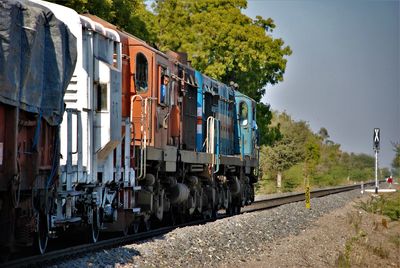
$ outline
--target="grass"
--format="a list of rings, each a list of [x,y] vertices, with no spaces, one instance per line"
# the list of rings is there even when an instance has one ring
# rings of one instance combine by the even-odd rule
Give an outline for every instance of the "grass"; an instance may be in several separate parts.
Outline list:
[[[400,248],[400,234],[396,234],[398,235],[392,236],[390,237],[389,241],[394,244],[394,245],[396,248]]]
[[[388,217],[393,221],[400,221],[400,193],[398,190],[397,192],[388,194],[384,194],[377,196],[372,196],[369,200],[365,202],[361,202],[359,205],[360,208],[368,212],[376,214],[384,215]]]

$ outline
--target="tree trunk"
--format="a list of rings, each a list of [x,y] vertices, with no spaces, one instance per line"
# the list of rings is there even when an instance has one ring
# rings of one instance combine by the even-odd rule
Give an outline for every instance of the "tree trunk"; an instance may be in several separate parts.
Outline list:
[[[282,175],[281,172],[278,172],[277,175],[277,185],[278,191],[280,191],[282,179]]]

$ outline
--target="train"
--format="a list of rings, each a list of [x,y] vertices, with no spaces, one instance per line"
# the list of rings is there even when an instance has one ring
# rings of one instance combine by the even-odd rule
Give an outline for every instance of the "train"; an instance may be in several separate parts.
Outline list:
[[[0,29],[0,61],[0,252],[13,252],[22,247],[32,247],[41,254],[45,252],[49,241],[71,231],[80,231],[91,242],[97,242],[102,232],[120,232],[124,235],[149,230],[157,223],[170,224],[199,217],[213,219],[222,208],[230,215],[239,213],[242,207],[254,201],[254,184],[258,181],[259,141],[256,119],[256,102],[235,88],[211,78],[192,68],[185,53],[161,52],[140,39],[93,15],[87,14],[80,15],[70,8],[40,0],[20,1],[5,0],[0,7]]]

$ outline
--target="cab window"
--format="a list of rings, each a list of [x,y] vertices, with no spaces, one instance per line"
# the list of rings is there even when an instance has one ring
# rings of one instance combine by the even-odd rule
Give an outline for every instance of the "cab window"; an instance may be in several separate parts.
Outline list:
[[[239,105],[239,121],[241,126],[247,126],[248,124],[248,107],[246,103],[245,102],[241,102]]]
[[[171,83],[169,75],[166,68],[159,66],[159,79],[160,83],[159,90],[159,103],[164,105],[168,105],[169,104],[170,92],[170,85]]]
[[[136,68],[135,81],[135,85],[137,92],[143,92],[147,91],[148,87],[148,62],[144,54],[140,53],[138,53],[136,57]]]

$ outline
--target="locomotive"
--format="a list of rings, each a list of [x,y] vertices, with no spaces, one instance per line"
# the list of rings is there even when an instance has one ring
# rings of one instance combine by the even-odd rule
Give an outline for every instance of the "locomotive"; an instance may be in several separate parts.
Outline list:
[[[0,60],[5,68],[0,69],[0,233],[0,244],[9,252],[20,246],[34,246],[43,254],[50,239],[70,230],[81,230],[93,242],[97,241],[101,232],[121,232],[125,234],[151,229],[155,222],[173,224],[178,220],[184,221],[196,217],[213,218],[221,208],[231,215],[240,212],[241,207],[254,201],[254,184],[258,178],[258,136],[255,101],[235,89],[211,78],[192,68],[184,53],[161,52],[136,37],[93,15],[88,14],[80,15],[66,7],[38,0],[25,1],[6,1],[6,5],[0,8],[0,15],[21,22],[19,31],[9,31],[10,36],[3,36],[10,44],[23,33],[45,37],[31,38],[46,48],[40,53],[34,50],[40,47],[20,39],[15,47],[26,45],[27,49],[15,50],[15,58],[20,59],[18,66],[10,57],[3,58],[5,45],[0,42]],[[37,84],[15,84],[6,73],[10,67],[14,74],[22,73],[25,77],[10,77],[22,82],[27,77]],[[33,91],[31,98],[24,98],[28,91]],[[34,13],[36,21],[28,19]],[[13,94],[14,102],[6,98]]]

